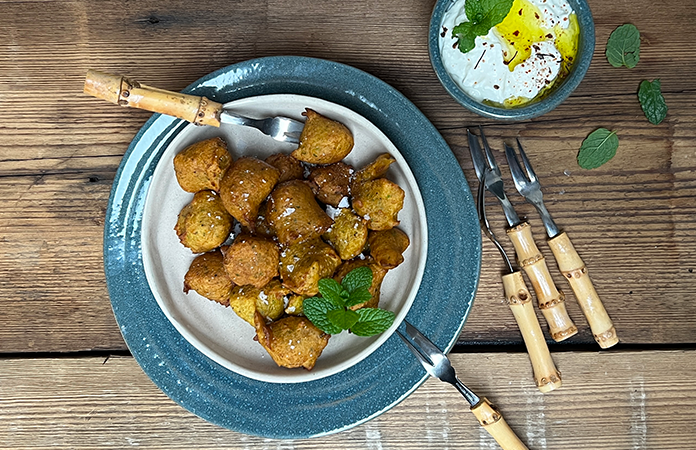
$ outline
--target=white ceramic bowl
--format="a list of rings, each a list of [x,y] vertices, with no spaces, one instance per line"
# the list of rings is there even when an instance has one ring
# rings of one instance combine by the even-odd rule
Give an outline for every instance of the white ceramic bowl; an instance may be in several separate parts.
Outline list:
[[[387,273],[382,285],[380,307],[396,312],[396,320],[388,330],[380,335],[367,338],[355,336],[346,332],[333,336],[312,370],[280,368],[253,338],[256,330],[236,315],[232,309],[206,299],[193,291],[183,294],[183,278],[195,256],[180,243],[174,229],[179,212],[194,196],[179,188],[173,168],[173,157],[189,144],[220,135],[228,144],[228,148],[234,159],[250,154],[261,159],[278,152],[291,152],[296,146],[276,141],[251,128],[223,124],[222,128],[186,126],[164,151],[154,172],[144,206],[142,237],[142,249],[144,268],[149,285],[162,311],[184,338],[205,355],[230,370],[256,380],[277,383],[293,383],[310,381],[332,375],[361,361],[386,341],[406,315],[419,288],[426,262],[427,248],[427,225],[424,206],[417,183],[405,160],[387,137],[368,120],[347,108],[318,98],[287,94],[279,94],[246,98],[229,103],[225,107],[251,117],[287,116],[303,120],[301,114],[307,107],[345,124],[354,133],[355,147],[344,160],[357,168],[363,167],[381,153],[388,152],[396,159],[386,176],[405,190],[404,209],[399,213],[400,228],[409,236],[411,243],[404,255],[405,262]]]

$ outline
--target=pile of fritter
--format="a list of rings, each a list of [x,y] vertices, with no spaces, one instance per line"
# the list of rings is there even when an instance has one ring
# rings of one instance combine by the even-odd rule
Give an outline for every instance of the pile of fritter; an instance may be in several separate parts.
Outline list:
[[[298,148],[289,154],[279,153],[262,160],[249,155],[233,160],[224,140],[218,137],[198,142],[182,150],[173,160],[176,177],[182,189],[194,194],[192,201],[181,210],[175,228],[181,243],[195,253],[200,253],[192,262],[184,280],[184,293],[193,290],[202,296],[232,309],[242,319],[255,328],[257,340],[280,367],[312,369],[331,337],[315,327],[303,314],[303,300],[318,294],[318,280],[332,277],[340,282],[347,273],[358,267],[369,266],[373,273],[370,300],[353,308],[378,307],[382,280],[388,271],[403,262],[403,253],[409,245],[409,237],[397,228],[399,211],[403,208],[404,190],[384,176],[395,159],[385,152],[365,167],[356,169],[342,161],[354,147],[353,135],[346,126],[308,108],[303,114],[306,119]]]

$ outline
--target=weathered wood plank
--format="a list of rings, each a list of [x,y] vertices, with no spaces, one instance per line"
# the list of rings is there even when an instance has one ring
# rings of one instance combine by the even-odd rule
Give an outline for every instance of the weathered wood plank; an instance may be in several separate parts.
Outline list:
[[[463,399],[452,387],[431,379],[407,399],[385,414],[365,424],[333,436],[308,440],[280,441],[248,436],[222,429],[203,421],[168,399],[141,371],[131,357],[113,357],[104,362],[104,358],[0,359],[0,449],[33,450],[55,448],[90,449],[139,447],[143,448],[196,449],[226,448],[253,449],[335,449],[376,448],[389,449],[498,448],[489,436],[481,430]],[[696,431],[692,425],[696,417],[696,390],[690,381],[696,368],[695,351],[558,353],[553,355],[564,374],[564,387],[550,394],[542,394],[530,384],[531,374],[525,355],[501,353],[454,354],[452,358],[461,378],[473,389],[498,405],[509,423],[530,448],[541,450],[555,448],[594,449],[685,449],[696,439]]]

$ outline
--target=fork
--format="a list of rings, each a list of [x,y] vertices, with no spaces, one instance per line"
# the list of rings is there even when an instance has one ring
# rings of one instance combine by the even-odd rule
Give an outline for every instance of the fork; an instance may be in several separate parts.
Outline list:
[[[493,437],[504,450],[528,450],[527,446],[523,443],[509,426],[495,406],[491,404],[488,399],[479,397],[457,378],[455,371],[446,355],[438,349],[436,345],[411,324],[404,320],[406,335],[397,328],[396,332],[419,361],[429,375],[437,378],[454,386],[471,405],[470,409],[484,429]]]
[[[524,166],[523,170],[514,149],[505,143],[505,152],[516,189],[525,199],[535,207],[540,215],[548,236],[548,243],[554,255],[561,272],[569,283],[582,310],[590,325],[594,338],[601,348],[607,348],[611,347],[619,342],[615,328],[603,304],[596,291],[589,275],[585,264],[578,254],[568,236],[565,232],[560,231],[544,204],[542,190],[537,176],[518,139],[517,147]]]
[[[299,138],[304,126],[303,122],[287,117],[274,117],[259,119],[253,119],[236,114],[224,108],[223,104],[215,102],[204,97],[168,91],[144,85],[134,80],[124,77],[94,70],[88,70],[84,86],[84,92],[95,97],[123,106],[127,106],[176,117],[198,125],[207,125],[219,127],[223,124],[241,125],[256,128],[265,134],[278,141],[299,144]]]
[[[477,193],[477,210],[481,227],[484,232],[497,248],[506,263],[508,271],[502,278],[506,301],[512,311],[522,335],[532,365],[535,382],[540,391],[546,393],[558,388],[562,385],[561,375],[555,365],[551,356],[538,320],[531,303],[531,295],[525,284],[524,279],[520,271],[514,269],[512,264],[504,249],[491,229],[486,215],[485,204],[485,181],[492,170],[486,169],[483,174]]]
[[[506,231],[516,251],[518,262],[530,279],[536,294],[538,305],[548,325],[551,336],[554,340],[560,342],[578,333],[577,328],[569,316],[565,304],[565,297],[562,291],[557,289],[550,274],[544,257],[539,250],[534,241],[529,223],[520,220],[505,193],[501,173],[486,139],[482,127],[479,127],[481,138],[483,142],[482,150],[478,138],[467,129],[469,146],[475,171],[480,182],[484,183],[486,189],[495,195],[501,204],[509,227]],[[488,169],[487,175],[484,181],[483,174]]]

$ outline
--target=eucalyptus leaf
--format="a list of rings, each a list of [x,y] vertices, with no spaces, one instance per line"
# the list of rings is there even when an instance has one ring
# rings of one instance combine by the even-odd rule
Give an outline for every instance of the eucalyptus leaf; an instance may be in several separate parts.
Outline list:
[[[638,97],[643,111],[646,117],[651,123],[656,125],[662,122],[666,116],[668,109],[664,98],[661,92],[661,83],[659,79],[656,79],[651,82],[647,80],[641,82],[638,93]]]
[[[593,169],[602,165],[613,158],[619,145],[619,141],[616,133],[603,128],[599,128],[590,134],[583,142],[577,156],[577,160],[580,167],[587,169]]]
[[[605,53],[608,61],[613,67],[618,67],[625,66],[633,69],[637,64],[640,58],[640,34],[637,28],[631,24],[625,24],[616,28],[611,34],[608,40]]]

